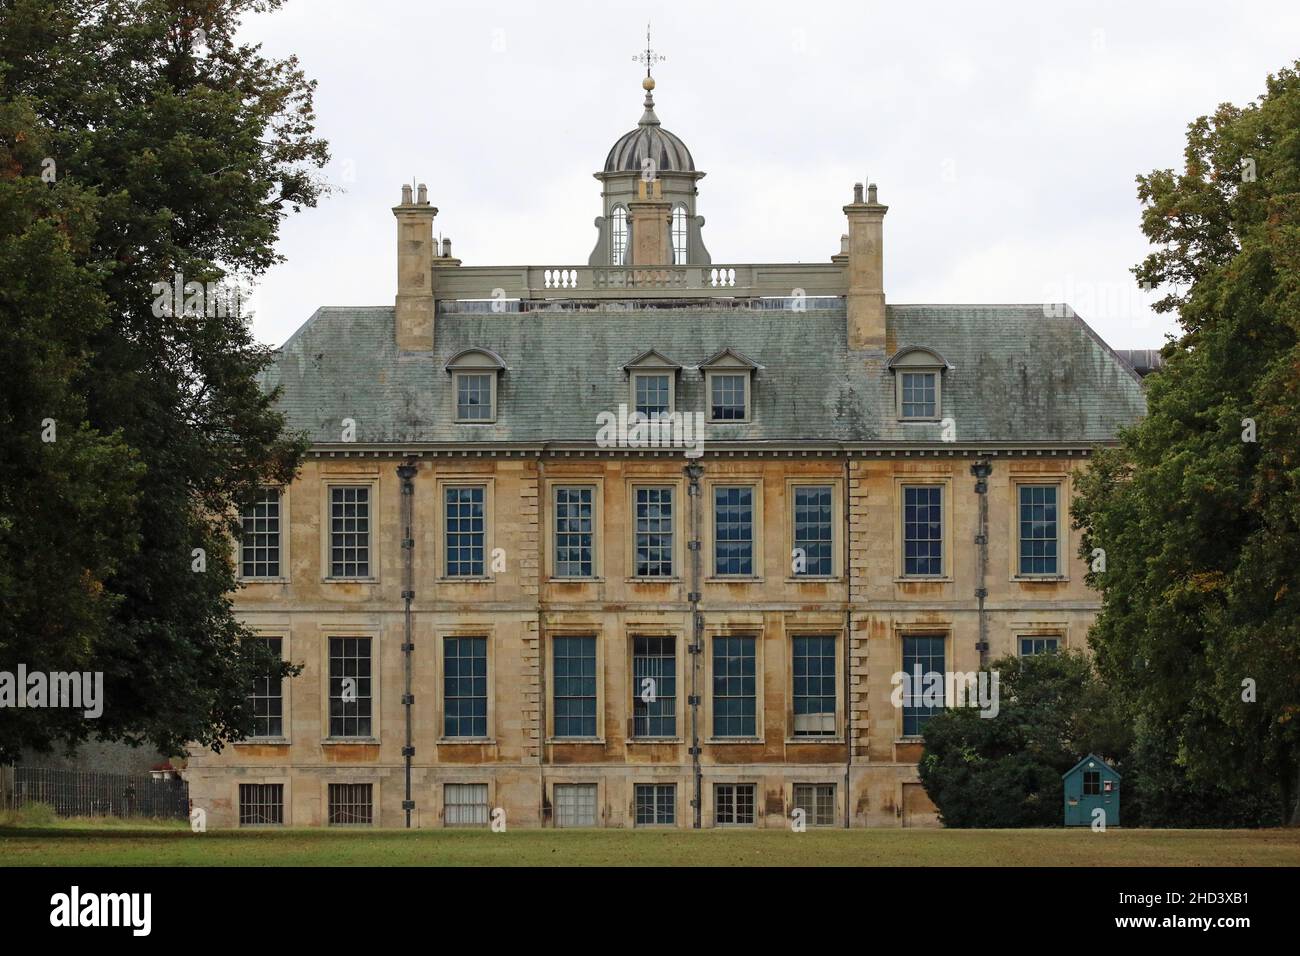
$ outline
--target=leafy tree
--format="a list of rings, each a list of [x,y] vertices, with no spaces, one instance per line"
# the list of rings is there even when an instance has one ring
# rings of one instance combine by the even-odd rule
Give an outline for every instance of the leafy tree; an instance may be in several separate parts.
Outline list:
[[[87,735],[145,741],[174,753],[191,739],[215,746],[252,728],[245,697],[253,675],[267,668],[231,611],[233,513],[263,483],[289,480],[306,446],[290,434],[256,379],[271,357],[253,338],[241,310],[206,296],[195,314],[159,307],[156,283],[246,284],[280,259],[273,247],[285,216],[315,203],[323,188],[314,174],[328,159],[325,143],[313,136],[312,84],[293,59],[271,60],[235,37],[242,17],[278,8],[280,0],[0,0],[0,104],[7,112],[27,108],[55,169],[77,232],[31,269],[65,269],[79,296],[44,316],[24,295],[48,279],[39,271],[5,285],[7,314],[41,336],[41,328],[66,323],[69,392],[66,408],[17,406],[22,418],[70,416],[69,440],[84,421],[88,455],[126,457],[94,477],[109,481],[102,500],[83,501],[82,512],[60,516],[87,555],[87,589],[103,588],[93,607],[99,621],[78,620],[64,581],[47,578],[29,563],[6,566],[3,573],[29,594],[42,591],[55,640],[46,659],[77,660],[105,673],[106,709],[95,724],[23,726],[0,742],[5,752]],[[37,503],[17,485],[5,487],[5,520],[30,535],[17,545],[43,540]],[[39,617],[5,617],[0,650],[5,665],[30,658]],[[40,168],[13,150],[8,175],[39,182]],[[63,230],[55,213],[41,213],[32,231]],[[91,542],[109,533],[118,546],[95,554]],[[55,479],[70,460],[49,462],[43,473]],[[110,512],[103,531],[95,522],[94,506]],[[113,485],[130,464],[129,488]]]
[[[973,707],[951,708],[931,718],[924,727],[925,752],[919,766],[920,780],[939,810],[944,824],[951,827],[1015,827],[1058,826],[1062,823],[1063,789],[1061,776],[1089,751],[1110,755],[1122,752],[1127,743],[1127,729],[1114,718],[1103,691],[1094,678],[1088,659],[1076,651],[1021,658],[1011,657],[992,663],[1000,678],[1000,705],[997,717],[985,718]]]
[[[1182,778],[1190,788],[1208,788],[1228,776],[1241,781],[1257,805],[1271,801],[1291,825],[1300,821],[1300,73],[1285,68],[1267,79],[1266,94],[1244,108],[1226,104],[1189,125],[1183,172],[1160,169],[1138,179],[1143,231],[1156,249],[1134,271],[1139,280],[1170,290],[1155,308],[1176,313],[1181,333],[1164,348],[1165,368],[1148,379],[1148,417],[1122,435],[1119,447],[1102,451],[1079,481],[1073,516],[1083,531],[1082,553],[1088,561],[1096,547],[1106,551],[1106,570],[1090,572],[1088,582],[1102,593],[1103,607],[1089,636],[1101,674],[1125,705],[1144,742],[1145,757],[1163,764],[1144,768],[1152,780]]]

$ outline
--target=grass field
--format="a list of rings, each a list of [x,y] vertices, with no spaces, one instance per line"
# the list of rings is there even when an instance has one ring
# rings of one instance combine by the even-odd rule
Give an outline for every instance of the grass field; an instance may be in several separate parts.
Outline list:
[[[433,830],[339,830],[215,831],[197,835],[173,825],[142,828],[59,825],[46,828],[0,828],[0,865],[57,866],[165,865],[169,866],[522,865],[775,865],[904,866],[908,865],[1085,866],[1300,866],[1300,830],[1230,831],[1190,830],[1111,830],[1102,834],[1086,830],[811,830],[802,834],[781,830],[652,831],[648,830],[515,830],[502,834],[481,831]]]

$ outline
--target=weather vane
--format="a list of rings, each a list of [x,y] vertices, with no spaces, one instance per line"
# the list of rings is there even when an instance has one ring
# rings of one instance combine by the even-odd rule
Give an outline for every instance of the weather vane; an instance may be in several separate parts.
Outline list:
[[[647,78],[651,73],[651,67],[656,64],[666,60],[666,56],[657,53],[652,50],[650,43],[650,24],[647,22],[647,33],[646,48],[644,52],[633,56],[634,62],[644,63],[646,67]]]

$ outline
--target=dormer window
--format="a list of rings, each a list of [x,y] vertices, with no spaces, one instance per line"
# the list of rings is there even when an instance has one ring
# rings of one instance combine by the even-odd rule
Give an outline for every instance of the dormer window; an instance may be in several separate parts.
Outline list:
[[[749,422],[752,418],[752,375],[760,366],[744,355],[729,348],[717,353],[701,364],[706,383],[707,421],[720,424]]]
[[[675,388],[676,378],[681,366],[654,350],[648,350],[622,367],[629,374],[630,388],[630,403],[635,411],[649,419],[671,415],[675,408]]]
[[[454,422],[467,424],[493,424],[497,418],[497,396],[499,375],[507,369],[501,357],[491,350],[473,348],[463,350],[452,357],[445,365],[445,369],[452,377],[452,399]]]
[[[910,346],[900,351],[889,361],[888,366],[895,376],[896,401],[896,414],[899,419],[905,421],[936,421],[941,418],[942,404],[942,374],[952,367],[937,352],[918,346]]]

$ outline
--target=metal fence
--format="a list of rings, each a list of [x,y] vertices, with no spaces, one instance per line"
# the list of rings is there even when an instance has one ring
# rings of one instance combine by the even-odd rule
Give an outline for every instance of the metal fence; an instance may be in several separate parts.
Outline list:
[[[158,779],[149,774],[122,774],[24,767],[0,768],[0,807],[17,810],[32,804],[50,805],[57,815],[67,817],[92,816],[113,816],[125,818],[164,818],[187,819],[189,812],[188,784],[177,778]]]

